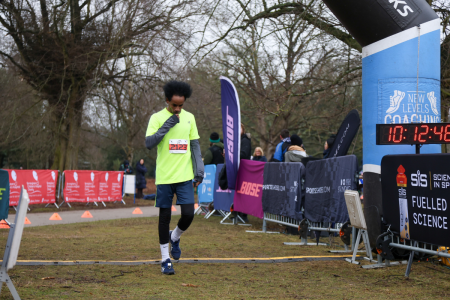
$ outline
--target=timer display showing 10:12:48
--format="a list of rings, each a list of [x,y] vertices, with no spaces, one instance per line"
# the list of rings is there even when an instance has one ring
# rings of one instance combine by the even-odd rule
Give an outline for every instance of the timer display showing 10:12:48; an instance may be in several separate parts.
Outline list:
[[[450,123],[418,123],[416,124],[377,124],[377,145],[407,144],[445,144],[450,143]]]

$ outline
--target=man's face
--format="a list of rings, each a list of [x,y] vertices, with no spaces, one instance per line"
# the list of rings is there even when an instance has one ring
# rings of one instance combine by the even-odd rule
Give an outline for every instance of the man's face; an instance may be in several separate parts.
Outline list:
[[[168,105],[168,111],[173,114],[180,114],[180,113],[185,101],[185,97],[183,96],[181,96],[173,95],[171,100],[169,101],[166,97],[166,102]]]

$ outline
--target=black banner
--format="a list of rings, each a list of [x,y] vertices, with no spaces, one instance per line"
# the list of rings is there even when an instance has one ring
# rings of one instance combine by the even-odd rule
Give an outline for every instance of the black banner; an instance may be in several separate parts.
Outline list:
[[[449,233],[450,223],[450,154],[422,154],[420,155],[387,155],[382,159],[381,168],[382,197],[384,220],[391,225],[391,230],[399,233],[402,238],[450,247],[450,237]]]
[[[363,47],[400,32],[418,25],[438,18],[435,12],[425,0],[338,0],[324,0],[324,2],[349,32]]]
[[[305,168],[302,163],[266,163],[264,167],[264,178],[262,199],[263,211],[269,213],[292,218],[299,220],[303,219],[301,210],[302,204],[302,186],[301,182],[305,175]]]
[[[334,222],[341,223],[345,222],[349,219],[346,205],[344,195],[345,190],[356,190],[355,174],[357,169],[357,161],[354,155],[332,158],[309,162],[306,168],[306,192],[304,208],[305,210],[305,217],[312,222]]]
[[[360,124],[360,120],[359,113],[355,110],[351,110],[347,115],[341,125],[336,136],[332,148],[331,146],[329,157],[335,157],[342,156],[346,155],[351,144],[354,138],[358,131]]]

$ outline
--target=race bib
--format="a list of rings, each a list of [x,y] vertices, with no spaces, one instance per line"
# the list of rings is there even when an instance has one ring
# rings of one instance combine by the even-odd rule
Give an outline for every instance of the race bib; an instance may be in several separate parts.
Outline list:
[[[186,153],[188,145],[187,140],[179,139],[170,139],[169,142],[169,151],[170,153],[181,154]]]

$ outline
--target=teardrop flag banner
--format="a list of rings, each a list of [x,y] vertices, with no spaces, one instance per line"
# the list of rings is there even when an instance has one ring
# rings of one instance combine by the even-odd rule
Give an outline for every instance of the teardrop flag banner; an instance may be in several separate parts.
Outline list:
[[[222,118],[224,140],[226,168],[228,184],[228,188],[232,190],[235,189],[237,174],[239,169],[240,153],[240,127],[241,121],[239,99],[237,92],[231,80],[222,76],[220,77],[221,85],[221,96]]]

